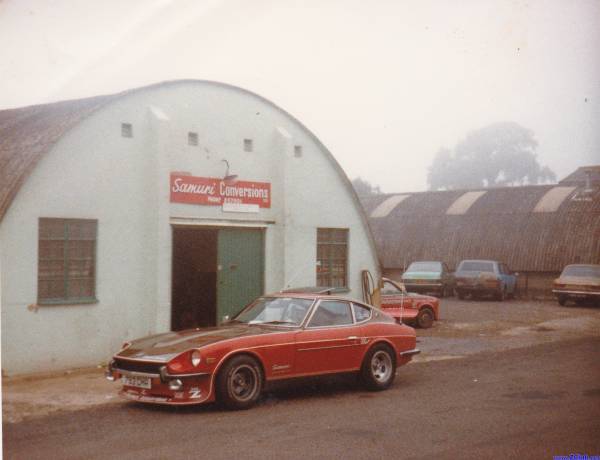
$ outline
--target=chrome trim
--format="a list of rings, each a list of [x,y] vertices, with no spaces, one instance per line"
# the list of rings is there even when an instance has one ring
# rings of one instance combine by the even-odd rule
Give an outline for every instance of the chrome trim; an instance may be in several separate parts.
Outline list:
[[[329,349],[333,349],[347,347],[351,347],[363,345],[360,343],[352,343],[354,344],[350,344],[338,345],[321,347],[305,348],[299,349],[297,350],[298,352],[303,351],[312,351]]]
[[[142,362],[155,364],[159,364],[161,363],[166,364],[169,360],[160,359],[144,358],[134,358],[119,356],[119,354],[122,350],[121,349],[118,353],[113,356],[113,359],[118,359],[135,362]]]
[[[565,294],[584,295],[600,295],[600,291],[581,291],[565,290],[553,289],[552,292],[558,294]]]
[[[161,381],[166,383],[167,381],[175,379],[199,377],[205,376],[211,374],[208,372],[202,372],[182,374],[170,374],[168,371],[166,366],[162,366],[160,369],[160,375]]]
[[[179,374],[170,374],[166,373],[165,376],[169,378],[189,378],[207,376],[212,374],[209,372],[197,372],[199,373]]]
[[[415,355],[420,353],[420,350],[416,348],[414,349],[405,351],[400,353],[400,356],[410,356]]]

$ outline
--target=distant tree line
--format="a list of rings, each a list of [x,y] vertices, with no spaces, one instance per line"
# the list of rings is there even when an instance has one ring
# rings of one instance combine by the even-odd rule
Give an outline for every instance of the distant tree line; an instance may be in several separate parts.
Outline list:
[[[446,190],[536,184],[556,181],[556,175],[549,167],[539,165],[536,155],[537,142],[534,137],[533,132],[513,122],[505,122],[493,124],[471,132],[451,150],[447,148],[441,148],[437,153],[428,171],[427,181],[431,190],[448,189]]]
[[[356,192],[359,197],[365,197],[373,195],[381,194],[382,193],[379,186],[373,185],[366,180],[360,177],[356,177],[356,178],[352,180],[352,184]]]

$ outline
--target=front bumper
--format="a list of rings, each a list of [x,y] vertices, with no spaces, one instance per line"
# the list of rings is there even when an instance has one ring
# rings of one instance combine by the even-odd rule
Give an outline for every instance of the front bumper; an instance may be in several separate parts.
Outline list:
[[[491,286],[487,286],[479,284],[456,284],[456,290],[460,292],[467,293],[493,294],[500,292],[501,287]]]
[[[420,349],[415,348],[415,349],[400,352],[400,356],[405,357],[409,356],[413,356],[420,353]]]
[[[177,375],[168,373],[166,366],[161,366],[159,373],[141,372],[122,369],[114,366],[112,361],[108,366],[104,376],[110,381],[122,380],[123,386],[119,394],[127,399],[139,402],[158,404],[185,405],[198,404],[212,400],[212,374],[204,372]],[[143,379],[150,384],[148,388],[129,384],[132,378]]]
[[[571,290],[553,289],[552,292],[558,296],[559,295],[575,296],[584,297],[590,296],[591,297],[600,296],[600,291],[585,291]]]

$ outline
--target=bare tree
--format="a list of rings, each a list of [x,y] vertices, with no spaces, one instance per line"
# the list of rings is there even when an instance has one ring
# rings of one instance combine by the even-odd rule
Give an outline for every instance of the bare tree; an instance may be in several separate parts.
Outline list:
[[[513,122],[496,123],[469,133],[466,138],[456,145],[453,152],[446,148],[439,149],[428,171],[428,182],[432,190],[442,189],[474,188],[534,184],[556,181],[556,174],[546,166],[540,166],[536,156],[537,142],[534,137],[533,132]]]
[[[366,180],[365,180],[360,177],[356,177],[356,178],[352,180],[352,184],[358,196],[362,197],[380,194],[382,193],[379,186],[373,185]]]

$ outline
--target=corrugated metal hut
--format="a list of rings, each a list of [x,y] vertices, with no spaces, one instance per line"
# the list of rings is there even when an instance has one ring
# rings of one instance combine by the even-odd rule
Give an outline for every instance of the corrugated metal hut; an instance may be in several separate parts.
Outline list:
[[[550,293],[551,283],[565,265],[572,263],[587,263],[600,264],[600,166],[582,167],[557,184],[472,190],[439,191],[377,195],[363,198],[363,205],[369,217],[385,274],[392,278],[399,278],[407,265],[416,260],[441,260],[453,268],[463,259],[495,259],[505,262],[513,270],[519,272],[519,286],[522,294],[537,295]]]

